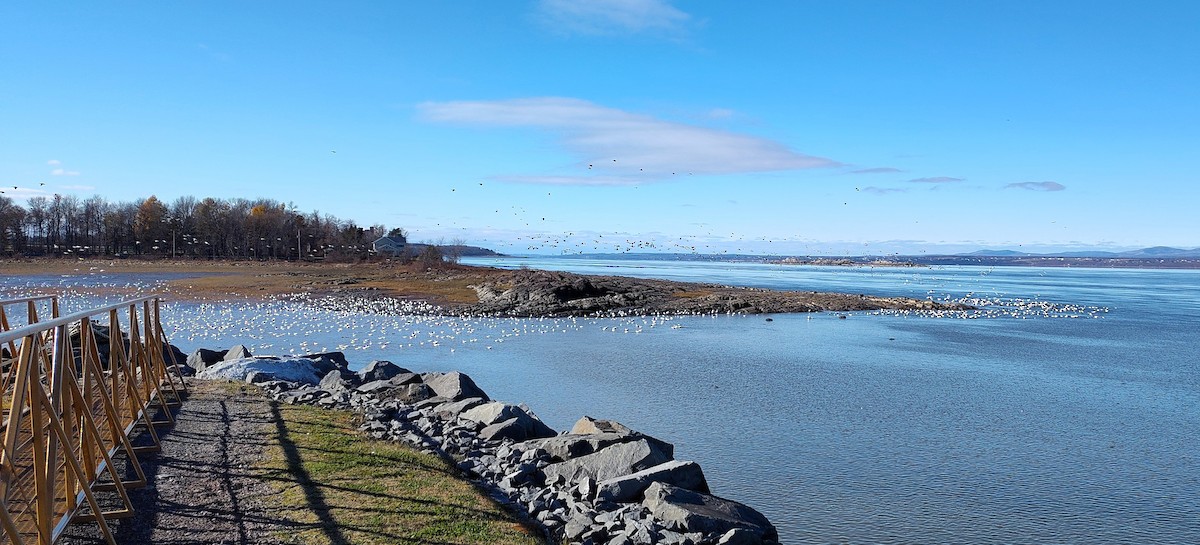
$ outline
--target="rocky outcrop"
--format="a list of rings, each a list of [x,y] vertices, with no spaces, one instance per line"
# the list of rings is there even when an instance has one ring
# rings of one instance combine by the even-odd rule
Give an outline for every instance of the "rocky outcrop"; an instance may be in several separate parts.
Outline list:
[[[745,505],[711,495],[702,470],[696,462],[673,460],[673,445],[612,421],[582,417],[569,433],[557,434],[526,407],[491,400],[465,373],[392,373],[391,367],[379,363],[357,374],[338,368],[321,375],[318,359],[257,357],[218,364],[200,375],[254,381],[280,401],[360,411],[364,418],[363,430],[373,437],[401,441],[452,460],[469,476],[543,529],[552,542],[591,544],[651,544],[705,545],[722,543],[775,544],[778,534],[764,516]],[[387,375],[391,377],[353,385],[353,379]],[[287,375],[296,380],[272,380]],[[290,371],[269,369],[274,364]]]
[[[610,276],[591,276],[562,272],[531,270],[517,270],[489,275],[469,287],[475,290],[479,302],[461,309],[467,313],[512,316],[579,316],[621,313],[646,315],[655,314],[677,315],[727,313],[741,314],[894,310],[923,311],[968,310],[967,305],[906,298],[830,293],[786,291]]]

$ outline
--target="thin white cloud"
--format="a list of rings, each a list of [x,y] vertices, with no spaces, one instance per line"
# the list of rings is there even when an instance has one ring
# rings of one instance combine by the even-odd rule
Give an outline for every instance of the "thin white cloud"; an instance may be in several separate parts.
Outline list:
[[[1034,191],[1052,192],[1065,190],[1066,186],[1056,182],[1050,181],[1045,181],[1041,182],[1031,182],[1011,183],[1005,186],[1006,189],[1013,188]]]
[[[419,112],[427,121],[489,126],[527,127],[550,131],[559,135],[562,146],[579,159],[578,172],[551,176],[506,176],[510,181],[586,185],[623,185],[690,176],[755,172],[784,171],[837,166],[835,161],[794,152],[781,143],[750,135],[663,120],[571,98],[546,97],[493,101],[430,102],[419,105]]]
[[[892,167],[876,167],[874,168],[868,168],[849,171],[848,174],[873,174],[896,173],[901,173],[905,171]]]
[[[965,178],[960,178],[944,176],[940,176],[936,177],[927,177],[911,179],[907,182],[914,183],[929,183],[934,184],[955,183],[965,181]]]
[[[728,120],[733,118],[736,114],[735,110],[724,108],[713,108],[707,114],[708,118],[716,120]]]
[[[77,176],[81,173],[78,171],[68,170],[61,168],[54,168],[50,173],[51,175],[56,176]]]
[[[649,33],[676,36],[686,34],[688,26],[692,23],[692,17],[664,0],[541,0],[537,7],[537,15],[541,22],[551,30],[558,33],[592,35],[635,34]]]
[[[55,159],[51,159],[46,162],[47,165],[52,166],[57,166],[62,164],[60,160]]]
[[[0,196],[6,197],[15,201],[19,201],[38,196],[50,196],[49,192],[37,189],[20,187],[15,188],[10,184],[6,186],[0,186]]]
[[[900,188],[885,188],[870,186],[872,187],[865,187],[860,191],[864,192],[879,195],[885,195],[895,193],[903,193],[908,191],[908,189]]]
[[[646,183],[647,179],[643,178],[599,175],[600,176],[496,176],[489,179],[501,182],[546,185],[579,185],[602,186],[631,186]]]

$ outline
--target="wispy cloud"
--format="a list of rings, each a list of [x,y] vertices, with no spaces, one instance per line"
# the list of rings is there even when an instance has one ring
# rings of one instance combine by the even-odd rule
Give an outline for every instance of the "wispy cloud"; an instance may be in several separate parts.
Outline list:
[[[489,178],[493,181],[526,184],[551,185],[580,185],[603,186],[630,186],[648,182],[646,178],[597,175],[599,176],[496,176]]]
[[[755,136],[670,121],[602,106],[581,99],[545,97],[494,101],[429,102],[419,105],[419,111],[425,119],[435,122],[490,126],[527,127],[549,131],[557,134],[563,147],[578,158],[579,174],[544,176],[507,176],[507,180],[534,183],[589,185],[626,185],[696,175],[781,171],[838,166],[837,162],[796,152],[781,143]]]
[[[725,108],[714,108],[707,113],[707,117],[716,120],[728,120],[733,118],[737,113],[733,110]]]
[[[908,191],[908,189],[902,188],[885,188],[870,186],[872,187],[865,187],[860,191],[878,195],[884,195],[896,193],[903,193]]]
[[[874,168],[868,168],[849,171],[848,174],[873,174],[896,173],[901,173],[905,171],[892,167],[876,167]]]
[[[1012,188],[1033,191],[1040,191],[1047,192],[1062,191],[1066,189],[1066,186],[1056,182],[1050,181],[1044,181],[1042,182],[1031,182],[1011,183],[1006,185],[1005,188],[1008,189]]]
[[[57,159],[51,159],[46,161],[47,166],[55,167],[50,171],[50,175],[55,176],[78,176],[81,172],[73,170],[69,170],[63,167],[63,162]]]
[[[927,177],[911,179],[907,182],[914,183],[925,183],[936,184],[955,183],[965,181],[965,178],[960,178],[944,176],[940,176],[936,177]]]
[[[43,190],[30,188],[19,187],[13,188],[12,183],[5,186],[0,186],[0,196],[9,198],[15,201],[18,201],[38,196],[50,196],[49,192]]]
[[[541,22],[554,32],[569,34],[598,35],[631,34],[660,34],[672,37],[684,36],[693,18],[664,0],[541,0],[538,4],[536,13]]]

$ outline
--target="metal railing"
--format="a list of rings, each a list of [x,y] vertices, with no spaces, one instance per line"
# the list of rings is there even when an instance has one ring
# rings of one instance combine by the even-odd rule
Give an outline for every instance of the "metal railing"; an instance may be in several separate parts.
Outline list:
[[[107,521],[134,515],[127,489],[147,484],[136,454],[161,447],[154,426],[173,422],[170,409],[181,402],[185,385],[160,323],[160,297],[146,296],[0,332],[0,344],[12,347],[2,400],[0,467],[0,543],[50,545],[59,540],[70,522],[95,521],[106,542],[116,545]],[[95,494],[101,491],[116,492],[117,509],[103,510]],[[135,475],[126,481],[112,460],[124,454]],[[131,440],[137,428],[144,426],[151,445],[136,448]],[[151,419],[156,407],[166,416],[162,421]]]

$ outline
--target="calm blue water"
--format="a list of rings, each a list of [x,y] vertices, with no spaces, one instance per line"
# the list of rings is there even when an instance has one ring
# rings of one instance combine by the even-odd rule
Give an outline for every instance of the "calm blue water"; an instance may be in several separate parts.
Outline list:
[[[528,402],[551,425],[562,430],[583,414],[613,419],[677,444],[677,457],[701,461],[715,493],[756,506],[775,522],[786,543],[1180,543],[1200,543],[1200,289],[1200,271],[1097,270],[1016,268],[830,268],[721,263],[539,259],[487,261],[491,264],[706,281],[751,286],[973,300],[989,306],[981,318],[853,314],[842,320],[831,314],[720,317],[526,320],[489,320],[409,315],[384,316],[343,308],[320,309],[305,301],[181,303],[169,307],[174,341],[187,349],[245,342],[262,353],[342,348],[359,365],[378,357],[417,370],[462,370],[475,378],[494,398]],[[0,296],[27,292],[58,277],[0,279]],[[152,278],[137,289],[154,289]]]

